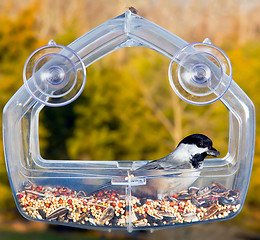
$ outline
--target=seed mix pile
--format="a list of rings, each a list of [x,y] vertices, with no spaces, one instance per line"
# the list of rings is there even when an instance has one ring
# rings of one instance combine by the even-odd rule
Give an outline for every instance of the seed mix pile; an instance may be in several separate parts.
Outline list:
[[[29,217],[33,219],[48,221],[95,226],[127,227],[129,219],[129,202],[126,196],[115,190],[102,190],[88,197],[83,191],[74,191],[66,187],[37,186],[34,184],[24,184],[23,190],[17,193],[17,198],[23,212]],[[199,189],[195,187],[191,187],[186,190],[162,200],[156,200],[132,196],[131,201],[131,221],[134,227],[163,226],[216,219],[229,217],[239,210],[240,206],[240,198],[238,190],[228,189],[220,183],[212,182],[211,186],[205,186]]]

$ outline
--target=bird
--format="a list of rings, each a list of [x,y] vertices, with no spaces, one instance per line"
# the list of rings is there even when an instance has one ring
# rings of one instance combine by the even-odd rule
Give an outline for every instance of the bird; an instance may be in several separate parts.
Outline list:
[[[152,171],[153,174],[157,170],[178,170],[187,169],[194,170],[183,176],[181,172],[174,174],[162,177],[159,176],[157,177],[148,178],[146,185],[135,187],[133,190],[136,195],[145,195],[153,198],[162,199],[167,196],[172,196],[177,193],[188,188],[197,180],[200,175],[199,169],[203,169],[204,160],[207,156],[211,156],[216,157],[220,155],[220,152],[216,150],[213,146],[212,140],[206,136],[202,134],[193,134],[186,137],[180,141],[175,150],[168,155],[160,159],[151,161],[136,169],[135,171]]]
[[[133,171],[133,177],[135,174],[142,177],[142,173],[148,171],[150,177],[146,177],[146,185],[136,186],[132,187],[132,194],[139,197],[147,197],[155,199],[163,199],[168,196],[172,196],[177,193],[188,188],[197,180],[200,175],[200,171],[199,170],[203,168],[204,160],[207,156],[211,156],[216,157],[220,155],[220,152],[215,149],[211,139],[205,135],[201,134],[193,134],[186,137],[180,141],[175,150],[168,155],[160,159],[156,160],[150,161]],[[168,171],[162,177],[156,173],[161,170],[181,170],[176,173],[166,175],[170,171]],[[97,189],[98,191],[104,188],[111,186],[111,182],[108,182]],[[186,175],[181,172],[185,169],[193,170]]]

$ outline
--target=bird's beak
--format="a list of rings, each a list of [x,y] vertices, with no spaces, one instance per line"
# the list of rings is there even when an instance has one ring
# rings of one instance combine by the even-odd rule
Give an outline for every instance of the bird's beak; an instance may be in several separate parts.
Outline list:
[[[216,150],[216,149],[212,147],[212,148],[207,151],[206,153],[209,155],[216,157],[220,155],[220,152]]]

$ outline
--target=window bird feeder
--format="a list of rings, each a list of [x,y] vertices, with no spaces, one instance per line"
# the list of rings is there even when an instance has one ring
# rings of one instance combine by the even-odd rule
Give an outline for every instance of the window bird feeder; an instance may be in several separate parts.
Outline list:
[[[253,103],[232,79],[232,70],[230,62],[226,54],[207,39],[200,43],[189,44],[182,39],[159,26],[127,10],[125,13],[102,24],[67,46],[58,45],[52,40],[48,45],[40,48],[31,54],[24,67],[24,84],[5,106],[3,116],[3,130],[5,157],[10,183],[16,204],[21,214],[28,219],[84,228],[105,229],[125,229],[129,231],[145,229],[157,229],[230,219],[238,214],[244,204],[252,167],[255,138],[255,112]],[[72,102],[80,95],[85,85],[86,75],[85,68],[107,54],[124,47],[135,47],[139,46],[148,47],[171,59],[169,70],[169,79],[171,87],[180,98],[189,103],[199,105],[209,104],[217,100],[222,102],[229,111],[229,143],[227,156],[204,162],[204,169],[199,169],[199,176],[197,181],[187,189],[162,199],[150,199],[144,196],[135,196],[134,190],[142,187],[151,179],[168,179],[185,181],[195,171],[191,169],[181,169],[150,171],[133,171],[145,163],[141,161],[133,162],[108,161],[46,160],[41,157],[39,149],[39,134],[38,130],[39,114],[45,105],[55,107],[63,106]],[[98,191],[99,186],[107,182],[117,186],[117,191],[109,188]]]

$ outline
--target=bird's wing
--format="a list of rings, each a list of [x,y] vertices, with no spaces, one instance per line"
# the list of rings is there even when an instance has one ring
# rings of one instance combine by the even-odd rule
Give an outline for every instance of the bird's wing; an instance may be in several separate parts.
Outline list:
[[[190,164],[187,162],[178,162],[178,163],[170,161],[155,160],[150,162],[149,162],[146,164],[137,169],[138,170],[156,170],[154,169],[162,170],[179,169],[188,169],[190,168]]]

